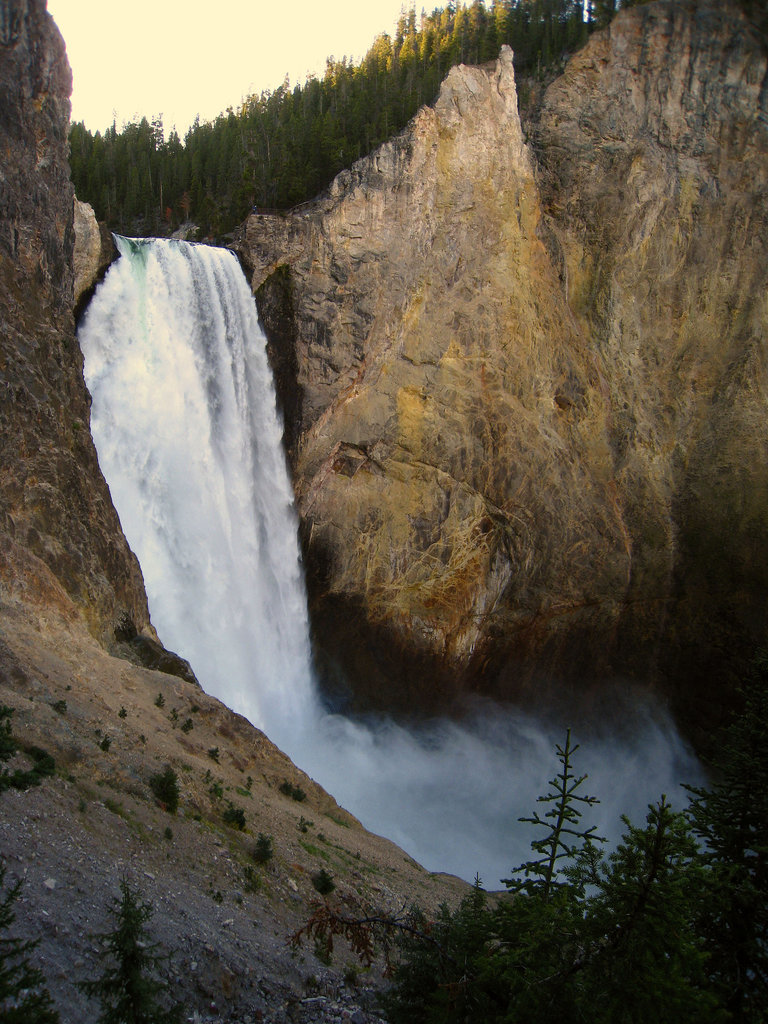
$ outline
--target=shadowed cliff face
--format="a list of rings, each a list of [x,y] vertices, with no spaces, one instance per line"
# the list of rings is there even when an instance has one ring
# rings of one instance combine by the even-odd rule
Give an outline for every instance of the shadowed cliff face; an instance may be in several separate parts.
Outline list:
[[[766,330],[766,57],[760,43],[736,11],[720,4],[659,3],[625,12],[573,59],[548,92],[527,144],[520,126],[510,52],[489,69],[453,69],[433,109],[422,110],[405,133],[337,178],[327,195],[287,217],[249,217],[239,242],[280,361],[316,635],[325,671],[353,677],[362,703],[430,706],[473,687],[508,696],[574,683],[579,689],[622,675],[661,684],[682,703],[690,678],[704,670],[714,691],[728,682],[727,661],[749,656],[765,632]]]
[[[646,652],[687,717],[723,698],[718,692],[765,639],[767,618],[768,475],[766,349],[768,314],[768,89],[765,47],[728,4],[668,4],[649,4],[621,17],[570,63],[564,76],[549,89],[535,137],[545,206],[556,227],[568,301],[599,360],[608,415],[612,472],[632,546],[631,576],[619,636],[624,653]]]
[[[0,251],[0,583],[6,599],[59,608],[71,616],[83,612],[94,634],[112,641],[116,623],[131,632],[149,625],[140,568],[127,546],[98,464],[89,431],[89,400],[82,378],[82,357],[75,337],[73,317],[73,193],[69,178],[67,137],[71,75],[62,40],[41,0],[3,0],[0,23]]]

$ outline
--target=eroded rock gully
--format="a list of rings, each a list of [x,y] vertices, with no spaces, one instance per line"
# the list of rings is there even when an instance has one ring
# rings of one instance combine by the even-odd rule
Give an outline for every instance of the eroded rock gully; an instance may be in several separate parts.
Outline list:
[[[768,98],[765,45],[734,6],[658,2],[623,12],[568,63],[523,132],[509,50],[492,67],[452,69],[433,108],[422,109],[404,133],[338,177],[324,196],[286,216],[252,215],[237,242],[271,338],[288,428],[318,650],[328,683],[353,680],[358,703],[431,709],[471,689],[515,697],[551,686],[578,689],[629,678],[664,689],[680,712],[699,721],[725,703],[733,679],[766,634],[768,467],[766,404]]]

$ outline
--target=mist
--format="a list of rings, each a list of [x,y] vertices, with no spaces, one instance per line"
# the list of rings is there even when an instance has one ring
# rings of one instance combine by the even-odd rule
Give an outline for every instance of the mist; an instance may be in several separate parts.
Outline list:
[[[92,396],[92,431],[100,462],[128,540],[142,567],[152,620],[163,643],[190,661],[203,688],[249,719],[369,829],[392,840],[428,870],[452,873],[471,881],[477,873],[490,890],[529,857],[533,829],[517,819],[532,812],[560,767],[555,750],[570,725],[581,748],[574,757],[574,773],[589,775],[581,790],[601,800],[584,822],[614,841],[620,833],[622,813],[641,823],[648,805],[665,793],[677,808],[685,804],[679,783],[700,781],[701,771],[660,706],[617,683],[613,702],[600,709],[600,728],[588,717],[532,713],[485,703],[475,704],[460,721],[437,720],[415,727],[380,718],[353,720],[324,710],[312,676],[308,618],[297,536],[297,519],[281,443],[282,429],[254,302],[235,257],[227,251],[175,242],[120,240],[121,257],[98,288],[79,331],[87,384]]]
[[[471,882],[478,874],[485,889],[501,889],[501,880],[530,857],[530,842],[543,831],[517,820],[530,814],[561,767],[554,746],[564,743],[569,722],[558,717],[539,717],[512,707],[482,704],[460,722],[443,719],[415,728],[376,718],[356,722],[341,716],[321,716],[293,758],[370,830],[391,839],[428,870],[455,874]],[[701,766],[679,736],[669,716],[649,698],[630,693],[619,705],[623,718],[606,730],[583,721],[572,729],[572,741],[580,744],[572,762],[575,775],[588,775],[578,793],[597,797],[600,803],[586,810],[582,821],[614,844],[623,830],[622,814],[637,824],[644,821],[648,805],[665,793],[675,809],[682,809],[686,802],[680,783],[697,784],[703,780]]]

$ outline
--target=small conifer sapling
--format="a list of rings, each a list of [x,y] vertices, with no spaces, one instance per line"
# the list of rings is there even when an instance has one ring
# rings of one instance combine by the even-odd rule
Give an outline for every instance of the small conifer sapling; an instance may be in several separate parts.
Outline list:
[[[168,957],[160,952],[160,945],[151,939],[147,925],[153,914],[152,907],[123,879],[120,884],[121,895],[113,901],[109,912],[115,923],[113,930],[98,937],[104,944],[103,956],[104,968],[100,977],[79,983],[85,995],[97,999],[101,1006],[98,1024],[171,1024],[180,1020],[179,1008],[166,1008],[161,999],[167,986],[158,976],[159,967]]]

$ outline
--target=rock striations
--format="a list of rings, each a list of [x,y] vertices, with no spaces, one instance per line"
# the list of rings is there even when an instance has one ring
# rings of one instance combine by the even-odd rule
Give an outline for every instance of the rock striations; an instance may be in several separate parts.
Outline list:
[[[647,4],[624,16],[571,62],[564,77],[550,88],[536,138],[544,198],[557,232],[566,292],[596,355],[608,416],[611,468],[631,544],[631,574],[620,636],[623,651],[647,651],[668,685],[676,688],[684,717],[718,702],[718,692],[765,641],[768,605],[768,455],[766,349],[768,338],[768,78],[766,46],[737,11],[727,3]]]
[[[547,679],[583,690],[593,683],[626,677],[663,686],[680,707],[704,688],[716,704],[729,685],[729,667],[747,660],[766,632],[768,461],[765,361],[768,283],[768,91],[765,43],[728,3],[658,2],[623,12],[571,60],[524,131],[519,118],[511,51],[505,50],[493,67],[451,70],[434,107],[421,110],[405,132],[337,178],[325,196],[284,216],[250,216],[237,246],[249,270],[272,345],[286,415],[316,635],[327,678],[355,679],[360,702],[428,708],[470,689],[511,696],[540,692]]]
[[[69,124],[71,76],[62,38],[46,11],[44,0],[11,0],[2,4],[0,27],[0,259],[0,587],[7,596],[84,617],[93,633],[105,641],[113,641],[115,627],[134,632],[151,628],[139,565],[125,542],[89,433],[89,398],[82,378],[82,358],[75,336],[73,314],[73,190],[69,178],[67,130]]]

